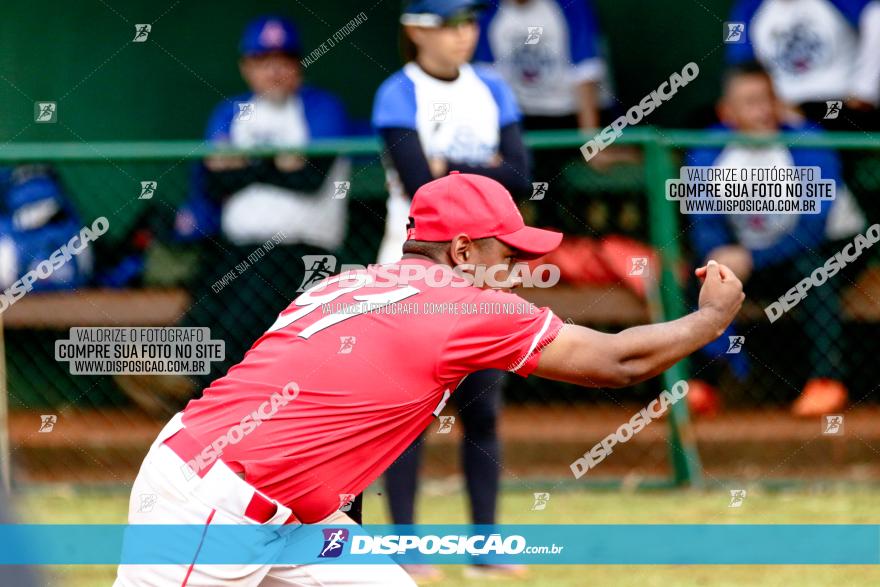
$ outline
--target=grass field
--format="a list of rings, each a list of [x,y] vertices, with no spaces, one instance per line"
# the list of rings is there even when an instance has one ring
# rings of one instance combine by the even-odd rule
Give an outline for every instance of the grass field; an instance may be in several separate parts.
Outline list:
[[[501,501],[501,523],[648,523],[880,523],[880,490],[856,490],[841,492],[763,492],[751,489],[743,507],[736,509],[727,508],[729,496],[724,492],[654,491],[634,492],[576,491],[554,492],[546,510],[531,512],[532,493],[506,490]],[[492,584],[541,587],[608,586],[796,586],[809,587],[829,585],[872,586],[880,584],[880,567],[876,566],[607,566],[533,566],[527,578]],[[127,507],[127,495],[116,492],[97,492],[87,493],[59,490],[41,490],[21,495],[17,503],[28,515],[23,521],[38,523],[124,523]],[[466,523],[466,507],[461,495],[444,484],[425,488],[419,505],[420,523]],[[114,569],[107,567],[68,567],[55,567],[46,578],[46,584],[61,587],[109,586],[113,581]],[[370,523],[387,523],[384,499],[374,492],[366,496],[365,522]],[[479,585],[484,583],[465,580],[460,566],[443,566],[447,578],[438,587]]]

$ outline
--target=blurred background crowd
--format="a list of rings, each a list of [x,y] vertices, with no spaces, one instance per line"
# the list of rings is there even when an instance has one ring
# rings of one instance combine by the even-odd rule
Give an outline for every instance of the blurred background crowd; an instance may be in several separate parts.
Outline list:
[[[158,22],[151,33],[167,59],[201,61],[194,93],[147,74],[152,63],[145,57],[127,71],[134,94],[113,105],[107,92],[87,92],[103,98],[74,103],[58,82],[60,125],[12,131],[11,119],[2,132],[11,142],[46,135],[73,141],[195,138],[200,119],[208,144],[238,147],[297,148],[321,139],[377,135],[382,141],[381,168],[367,158],[279,154],[271,157],[211,156],[195,164],[180,160],[151,197],[126,208],[106,240],[34,287],[39,290],[186,284],[196,300],[181,323],[218,326],[227,337],[227,366],[234,363],[294,295],[305,274],[303,255],[338,254],[341,260],[388,261],[400,254],[409,196],[424,183],[453,169],[487,175],[501,181],[521,204],[530,221],[566,232],[566,244],[548,260],[560,266],[565,284],[625,286],[644,296],[641,283],[627,278],[627,259],[653,255],[646,246],[641,153],[633,146],[612,146],[585,163],[571,148],[528,150],[523,139],[530,131],[580,129],[587,139],[639,101],[637,89],[651,88],[691,60],[701,67],[697,86],[651,114],[644,124],[717,129],[759,134],[783,130],[807,134],[830,130],[869,131],[877,129],[880,82],[880,7],[870,0],[745,0],[721,7],[699,29],[682,22],[653,38],[634,33],[648,20],[662,17],[660,7],[642,8],[624,31],[622,8],[586,0],[506,0],[486,3],[440,0],[405,3],[398,14],[353,12],[337,43],[301,30],[331,24],[318,14],[303,16],[307,27],[280,13],[245,20],[211,13],[195,36],[212,46],[210,62],[195,48],[173,52],[160,44],[174,42]],[[819,165],[838,185],[838,199],[817,215],[684,217],[683,227],[694,264],[711,256],[727,263],[771,300],[865,226],[874,213],[880,168],[876,153],[776,147],[696,149],[682,154],[682,165]],[[47,256],[114,197],[122,174],[92,166],[88,170],[38,161],[1,168],[0,281],[5,288]],[[822,413],[843,405],[847,396],[838,292],[845,279],[807,299],[802,329],[816,328],[799,413]],[[283,233],[270,262],[258,263],[232,287],[213,293],[210,288],[257,246]],[[61,61],[36,47],[37,55],[14,60],[12,72],[39,63],[56,70]],[[739,353],[730,366],[739,379],[749,374],[748,356]],[[716,386],[718,361],[710,360],[703,379]],[[827,116],[828,101],[840,104],[840,115]],[[140,106],[161,102],[165,111],[146,111]],[[107,70],[100,66],[89,75],[100,79]],[[686,47],[688,38],[710,41]],[[388,194],[385,210],[374,204]],[[372,61],[368,72],[355,61]]]
[[[206,326],[226,342],[227,357],[204,378],[73,378],[50,359],[53,334],[7,315],[8,369],[11,408],[42,408],[64,404],[116,408],[134,405],[154,418],[166,417],[237,360],[298,293],[314,267],[331,272],[336,264],[386,262],[399,256],[406,229],[409,196],[421,185],[452,170],[490,176],[507,186],[529,222],[565,232],[564,245],[544,261],[560,266],[563,291],[578,309],[557,311],[574,321],[611,329],[646,319],[638,310],[619,320],[584,307],[640,308],[651,294],[643,279],[632,279],[632,259],[657,259],[649,241],[643,149],[633,144],[612,145],[587,162],[575,146],[555,147],[544,131],[579,132],[584,143],[690,61],[699,65],[699,77],[640,123],[657,129],[682,128],[765,135],[783,131],[812,139],[829,131],[880,131],[880,0],[758,0],[651,3],[592,0],[412,0],[399,4],[390,0],[371,7],[350,0],[309,7],[267,3],[267,13],[241,3],[178,6],[156,17],[149,2],[133,2],[127,16],[73,5],[57,8],[55,17],[76,23],[46,43],[45,22],[23,7],[11,8],[19,27],[0,38],[0,102],[6,112],[26,111],[27,118],[0,118],[1,151],[20,142],[76,142],[89,157],[11,156],[0,160],[0,288],[5,289],[97,216],[110,216],[111,232],[48,279],[35,282],[35,291],[186,291],[187,300],[167,325]],[[877,312],[848,302],[857,293],[876,304],[875,252],[808,296],[787,322],[770,328],[746,317],[692,362],[692,410],[711,416],[721,406],[785,406],[799,416],[817,416],[878,399],[868,373]],[[687,254],[680,273],[692,307],[696,296],[689,270],[711,257],[735,269],[760,307],[774,300],[880,217],[880,150],[870,144],[843,151],[793,141],[754,146],[737,143],[679,151],[678,165],[817,166],[837,183],[837,198],[814,215],[681,216],[679,245]],[[512,403],[576,401],[567,386],[508,381],[500,372],[471,376],[456,394],[464,435],[461,454],[474,522],[492,523],[501,469],[497,422],[503,395]],[[420,442],[391,469],[386,483],[395,522],[412,523]],[[196,140],[221,150],[204,157],[168,156],[147,147],[125,158],[101,156],[102,142]],[[373,138],[380,143],[380,154],[296,153],[330,140]],[[270,240],[278,245],[227,284],[222,279]],[[53,125],[30,119],[31,103],[54,102]],[[728,336],[743,336],[748,352],[728,353]],[[265,148],[267,155],[223,154],[222,148]],[[153,23],[144,40],[131,40],[141,21]]]

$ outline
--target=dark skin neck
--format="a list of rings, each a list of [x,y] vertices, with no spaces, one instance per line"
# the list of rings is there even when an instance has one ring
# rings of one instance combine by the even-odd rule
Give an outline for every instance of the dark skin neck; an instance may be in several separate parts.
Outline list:
[[[440,264],[451,266],[449,257],[442,258],[438,257],[433,257],[421,254],[415,253],[405,253],[402,255],[402,259],[419,259],[431,261],[435,263]]]
[[[503,263],[507,258],[514,257],[519,261],[527,261],[535,258],[502,243],[493,237],[489,237],[473,241],[465,235],[456,238],[462,238],[471,244],[470,253],[471,257],[469,262],[490,265],[496,263]],[[427,260],[452,267],[461,262],[468,262],[468,253],[464,252],[462,261],[456,261],[456,255],[461,255],[461,251],[456,240],[452,246],[432,255],[411,252],[403,254],[402,259],[420,259]],[[476,242],[481,242],[480,246],[473,248]],[[477,257],[473,256],[476,251]],[[453,251],[458,251],[454,255]]]
[[[417,253],[404,253],[402,256],[403,259],[413,258],[429,260],[436,262],[442,262],[441,259]]]

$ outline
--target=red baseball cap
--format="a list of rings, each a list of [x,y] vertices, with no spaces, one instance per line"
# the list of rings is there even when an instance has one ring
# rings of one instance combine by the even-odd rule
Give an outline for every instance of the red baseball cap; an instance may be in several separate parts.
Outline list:
[[[433,242],[446,242],[463,233],[472,239],[494,237],[511,247],[531,255],[542,256],[558,247],[562,239],[562,233],[526,226],[522,217],[510,193],[498,182],[488,177],[451,171],[448,175],[425,184],[415,192],[410,208],[406,239]]]

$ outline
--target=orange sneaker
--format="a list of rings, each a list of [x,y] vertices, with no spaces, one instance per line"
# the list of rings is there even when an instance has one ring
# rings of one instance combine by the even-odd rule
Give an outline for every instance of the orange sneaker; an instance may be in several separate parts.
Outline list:
[[[830,413],[838,412],[844,408],[848,400],[848,393],[846,388],[840,381],[827,378],[813,378],[808,381],[800,395],[792,405],[792,413],[799,417],[814,417]]]
[[[703,380],[692,379],[688,381],[688,387],[687,400],[690,413],[695,416],[714,417],[718,413],[721,403],[721,397],[717,388]]]

